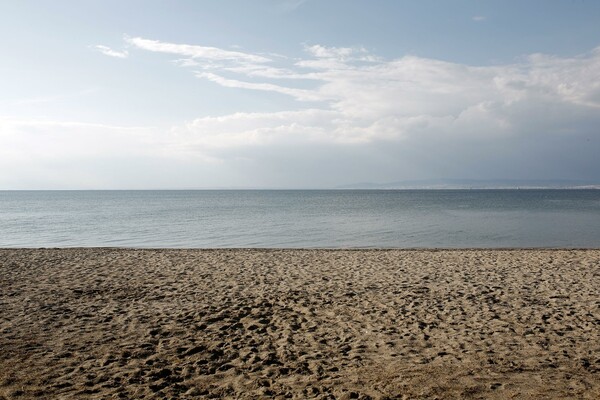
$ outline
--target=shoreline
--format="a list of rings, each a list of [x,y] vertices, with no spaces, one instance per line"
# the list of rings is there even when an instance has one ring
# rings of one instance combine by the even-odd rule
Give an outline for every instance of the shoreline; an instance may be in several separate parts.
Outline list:
[[[429,398],[599,398],[600,390],[600,249],[529,248],[525,249],[418,249],[344,248],[340,249],[240,248],[197,249],[100,247],[96,248],[0,248],[0,399],[55,398],[255,398],[259,397],[344,399]]]

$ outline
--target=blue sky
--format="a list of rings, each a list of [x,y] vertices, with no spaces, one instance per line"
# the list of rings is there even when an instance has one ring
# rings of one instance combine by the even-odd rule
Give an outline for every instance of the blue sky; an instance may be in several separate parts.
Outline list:
[[[0,189],[271,187],[333,187],[350,183],[452,178],[485,179],[565,179],[600,180],[600,7],[599,1],[310,1],[7,1],[0,4]]]

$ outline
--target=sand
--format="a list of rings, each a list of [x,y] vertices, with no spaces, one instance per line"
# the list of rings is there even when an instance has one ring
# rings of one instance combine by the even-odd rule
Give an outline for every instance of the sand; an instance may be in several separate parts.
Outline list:
[[[243,250],[1,249],[0,254],[0,398],[98,399],[227,398],[282,398],[373,399],[398,398],[532,398],[600,398],[600,250]]]

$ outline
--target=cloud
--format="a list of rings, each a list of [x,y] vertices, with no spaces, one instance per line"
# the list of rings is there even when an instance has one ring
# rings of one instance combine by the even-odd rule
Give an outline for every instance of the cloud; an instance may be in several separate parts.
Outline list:
[[[174,127],[170,132],[176,138],[173,142],[183,144],[182,149],[187,152],[209,151],[231,148],[241,148],[249,146],[267,146],[271,144],[288,144],[292,142],[328,142],[337,141],[334,121],[339,115],[332,111],[316,109],[306,109],[299,111],[289,111],[269,113],[237,113],[220,117],[209,117],[199,118],[181,126]]]
[[[305,50],[310,54],[315,57],[320,58],[326,58],[347,59],[357,53],[365,53],[368,51],[366,49],[362,48],[336,47],[328,47],[316,44],[318,45],[305,46]]]
[[[75,99],[93,94],[97,92],[97,89],[92,88],[75,92],[59,94],[43,96],[37,96],[15,100],[8,104],[19,106],[24,106],[41,105],[51,103],[65,102],[66,101]]]
[[[285,94],[301,101],[328,101],[329,108],[360,115],[376,115],[392,113],[396,115],[445,114],[457,115],[460,111],[484,102],[496,101],[505,102],[526,98],[543,97],[595,107],[600,105],[598,84],[589,82],[596,82],[600,53],[597,49],[588,54],[573,58],[561,58],[537,54],[524,58],[521,62],[509,65],[482,67],[465,65],[412,56],[389,60],[385,60],[371,54],[363,47],[329,47],[316,44],[304,48],[310,57],[294,61],[270,59],[257,54],[236,52],[210,47],[162,42],[140,38],[132,38],[126,40],[141,49],[190,57],[173,61],[180,66],[197,68],[195,75],[228,88],[267,91]],[[284,82],[292,80],[318,82],[317,86],[290,85]],[[238,77],[227,77],[233,73]],[[264,79],[257,82],[255,78]]]
[[[258,63],[270,62],[270,59],[263,56],[235,51],[231,51],[213,47],[183,44],[177,44],[146,39],[138,37],[130,38],[126,36],[125,40],[128,44],[140,49],[155,52],[171,54],[189,57],[194,59],[198,59],[214,61],[232,61]]]
[[[40,157],[44,158],[50,155],[54,158],[67,157],[74,154],[83,157],[106,154],[134,154],[138,152],[147,150],[148,146],[138,146],[143,143],[147,144],[156,139],[156,132],[152,127],[120,126],[72,121],[58,121],[43,119],[18,119],[5,117],[0,119],[0,143],[6,146],[0,145],[0,155],[7,157],[11,154],[26,154],[30,158]]]
[[[243,79],[265,78],[262,82],[224,78],[212,72],[197,73],[198,77],[209,80],[231,89],[270,91],[286,94],[298,100],[321,101],[321,107],[274,113],[236,113],[219,117],[200,118],[174,128],[172,132],[188,154],[207,154],[230,162],[234,159],[273,160],[292,159],[299,170],[307,169],[299,154],[307,155],[323,154],[318,162],[328,165],[332,163],[349,168],[348,152],[360,151],[364,157],[359,162],[378,166],[345,181],[365,179],[396,179],[437,176],[504,177],[591,177],[600,166],[591,149],[600,150],[598,134],[594,127],[600,122],[600,50],[570,58],[536,54],[528,56],[513,64],[489,66],[473,66],[413,56],[364,63],[360,58],[371,54],[361,48],[336,48],[314,45],[307,49],[309,56],[285,67],[289,72],[287,81],[277,66],[264,65],[241,68],[222,68],[221,72],[235,72]],[[319,83],[300,90],[285,83],[291,79],[295,82],[304,78]],[[345,180],[340,170],[330,175],[340,180]],[[279,85],[270,84],[269,79],[279,79]],[[375,160],[386,160],[390,165],[381,165]],[[321,152],[326,148],[330,160]],[[274,157],[271,152],[276,152],[281,158]]]
[[[296,99],[304,101],[318,101],[322,99],[322,96],[316,95],[312,91],[281,86],[269,83],[255,83],[229,79],[223,77],[212,73],[204,72],[197,72],[196,76],[200,78],[205,78],[222,86],[230,88],[237,88],[267,91],[280,93],[295,97]]]
[[[153,159],[156,163],[165,157],[164,146],[154,127],[119,126],[73,121],[62,121],[42,119],[21,119],[0,117],[0,187],[18,189],[94,188],[127,187],[135,187],[136,183],[127,171],[142,160]],[[127,175],[129,179],[119,177],[120,173]]]
[[[41,171],[55,171],[55,176],[69,174],[55,166],[58,162],[87,167],[89,178],[72,178],[82,182],[118,182],[125,187],[133,187],[134,174],[127,176],[102,169],[103,163],[125,169],[135,167],[138,175],[160,175],[165,187],[242,186],[321,187],[363,181],[390,181],[433,178],[600,179],[600,111],[600,48],[572,58],[532,53],[509,65],[475,66],[409,55],[386,60],[361,47],[331,47],[317,44],[305,47],[305,56],[299,59],[271,57],[196,45],[176,44],[136,38],[127,41],[137,49],[170,54],[176,66],[190,69],[190,75],[217,84],[234,96],[238,90],[253,91],[257,96],[286,95],[294,101],[278,112],[234,112],[219,116],[206,116],[176,123],[163,130],[151,127],[127,127],[69,122],[0,119],[0,172],[23,168],[34,183]],[[0,186],[13,182],[10,174],[0,173]]]
[[[120,58],[127,58],[129,54],[127,50],[122,51],[118,51],[114,50],[109,47],[102,45],[98,45],[94,46],[94,48],[103,54],[111,57]]]
[[[486,16],[478,15],[472,17],[472,20],[476,22],[482,22],[488,19]]]

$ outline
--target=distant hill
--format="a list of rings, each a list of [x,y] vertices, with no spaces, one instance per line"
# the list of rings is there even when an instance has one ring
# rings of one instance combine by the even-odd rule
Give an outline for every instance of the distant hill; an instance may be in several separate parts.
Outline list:
[[[362,182],[337,187],[337,189],[438,189],[539,189],[600,189],[600,183],[598,182],[579,180],[484,180],[459,179],[441,179],[437,180],[410,180],[385,183]]]

